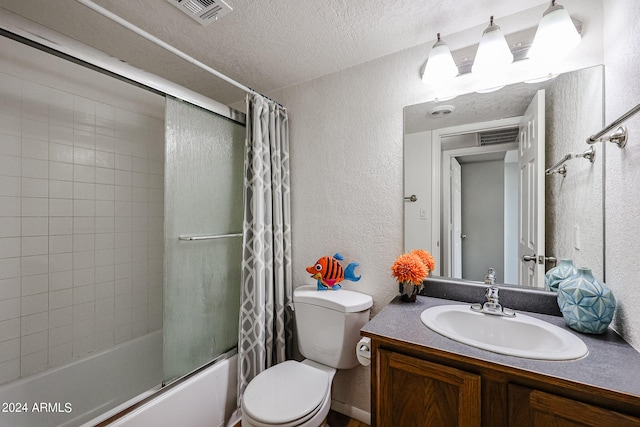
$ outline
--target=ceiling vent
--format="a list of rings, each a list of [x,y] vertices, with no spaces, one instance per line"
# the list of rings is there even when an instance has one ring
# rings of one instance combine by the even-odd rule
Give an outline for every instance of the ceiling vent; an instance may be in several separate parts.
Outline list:
[[[509,128],[493,130],[489,131],[478,132],[478,146],[484,146],[518,142],[519,128],[514,126],[513,128]]]
[[[429,110],[429,115],[435,118],[439,118],[447,116],[451,114],[455,110],[455,106],[451,105],[439,105]]]
[[[205,26],[231,12],[232,8],[222,0],[167,0],[172,4],[196,21]]]

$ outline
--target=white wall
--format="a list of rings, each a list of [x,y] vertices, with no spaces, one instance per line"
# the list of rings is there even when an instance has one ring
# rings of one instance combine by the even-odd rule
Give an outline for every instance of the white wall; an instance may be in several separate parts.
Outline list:
[[[286,105],[290,114],[292,209],[292,254],[294,286],[313,283],[303,268],[320,257],[340,251],[345,257],[345,262],[359,262],[362,280],[354,284],[346,281],[345,288],[365,292],[374,297],[373,315],[383,308],[398,292],[390,273],[390,266],[403,249],[403,106],[429,101],[429,94],[419,77],[432,41],[426,43],[359,66],[272,93],[271,97]],[[572,62],[576,69],[602,63],[602,21],[601,0],[567,0],[562,4],[586,22],[578,58]],[[338,372],[334,381],[334,399],[369,411],[369,381],[368,368],[360,367],[344,372]],[[475,43],[483,28],[473,28],[446,37],[453,50]],[[503,29],[511,22],[519,20],[506,18],[500,22]],[[531,15],[540,17],[546,6],[541,6]],[[536,24],[529,22],[524,26],[520,20],[521,29]],[[425,28],[425,41],[432,37]],[[460,19],[460,29],[465,29],[464,21]]]
[[[424,224],[428,224],[432,221],[431,214],[432,187],[426,184],[431,181],[431,168],[424,165],[432,165],[431,131],[404,135],[404,197],[417,196],[415,203],[404,199],[404,248],[406,252],[415,249],[422,249],[430,251],[437,257],[435,261],[439,261],[439,249],[432,247],[432,231],[430,227],[425,227]]]
[[[162,273],[164,98],[2,37],[0,43],[3,58],[0,69],[0,383],[45,370],[147,333],[162,326]]]
[[[291,163],[292,256],[294,286],[314,283],[304,268],[322,256],[331,255],[339,251],[345,258],[345,263],[360,262],[357,272],[363,276],[358,283],[345,282],[344,288],[363,292],[374,296],[373,315],[386,305],[397,293],[397,286],[391,277],[390,268],[394,260],[403,250],[403,188],[402,107],[419,100],[404,87],[395,83],[407,81],[416,64],[399,56],[399,63],[392,61],[377,61],[279,92],[275,98],[287,106],[290,115]],[[369,409],[369,368],[358,367],[347,371],[338,372],[334,380],[333,399],[363,409]]]
[[[599,280],[603,280],[603,245],[602,172],[604,156],[600,145],[595,145],[596,155],[593,164],[585,159],[573,159],[566,163],[567,173],[565,177],[559,174],[555,174],[545,177],[546,205],[545,225],[547,256],[572,259],[576,267],[588,267]],[[568,153],[581,153],[588,149],[585,139],[602,128],[603,114],[602,108],[604,97],[603,89],[604,79],[602,67],[592,67],[586,69],[558,76],[553,86],[547,90],[545,98],[546,125],[546,165],[551,166]],[[576,243],[574,227],[578,227],[578,238]]]
[[[640,350],[640,290],[638,282],[640,275],[640,187],[640,114],[626,122],[630,133],[630,139],[625,149],[621,149],[611,144],[606,144],[605,222],[606,226],[606,251],[605,264],[607,285],[613,290],[618,304],[613,326],[636,348]],[[637,48],[640,44],[640,2],[633,0],[608,0],[606,4],[604,16],[605,34],[605,99],[606,123],[610,123],[623,113],[640,103],[640,78],[638,66],[640,62],[640,53]]]
[[[518,175],[519,169],[517,159],[517,151],[511,151],[506,153],[505,162],[505,172],[504,179],[505,187],[504,192],[505,196],[504,227],[504,283],[517,283],[518,279],[518,240],[517,236],[518,228]]]

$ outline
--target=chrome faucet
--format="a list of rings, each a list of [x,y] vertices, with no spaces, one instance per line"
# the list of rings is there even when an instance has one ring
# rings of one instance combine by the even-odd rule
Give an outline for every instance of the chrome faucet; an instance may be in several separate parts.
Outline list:
[[[487,301],[487,304],[490,304],[494,306],[499,306],[499,288],[496,286],[491,286],[485,290],[485,297]]]
[[[504,308],[499,302],[499,287],[492,285],[486,289],[485,296],[486,300],[483,304],[475,303],[471,305],[471,310],[487,314],[510,317],[515,317],[516,313],[512,310],[508,308]]]
[[[496,281],[496,278],[495,271],[493,268],[489,268],[487,275],[485,277],[485,284],[490,285],[495,285]]]

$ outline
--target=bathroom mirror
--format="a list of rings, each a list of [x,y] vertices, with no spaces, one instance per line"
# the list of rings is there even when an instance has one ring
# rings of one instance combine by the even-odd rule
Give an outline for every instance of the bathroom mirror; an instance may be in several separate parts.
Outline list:
[[[542,82],[509,85],[493,92],[465,94],[450,100],[412,105],[404,108],[404,222],[405,250],[420,248],[430,250],[438,263],[432,275],[483,281],[489,268],[494,268],[498,283],[544,287],[544,272],[555,266],[553,259],[570,258],[577,266],[589,266],[603,281],[603,199],[602,186],[604,145],[596,145],[594,160],[574,156],[590,148],[585,142],[586,137],[602,128],[604,119],[603,94],[603,66],[596,66],[563,74]],[[522,160],[518,161],[519,141],[532,135],[542,144],[537,156],[543,177],[527,189]],[[537,219],[539,249],[525,260],[518,246],[522,230],[535,231],[536,225],[526,217]],[[543,172],[568,154],[574,155],[565,163],[566,175]],[[536,102],[541,119],[522,119]],[[541,272],[534,278],[530,266],[534,266]]]

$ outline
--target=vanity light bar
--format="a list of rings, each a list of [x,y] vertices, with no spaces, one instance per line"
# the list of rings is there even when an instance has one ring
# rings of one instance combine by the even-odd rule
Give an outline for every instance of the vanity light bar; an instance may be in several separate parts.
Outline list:
[[[522,30],[511,33],[505,35],[515,62],[521,61],[527,59],[530,48],[531,48],[537,27],[529,27]],[[479,44],[474,44],[450,52],[458,69],[458,77],[462,75],[470,73],[474,62],[475,54]],[[583,24],[580,20],[572,17],[572,21],[579,34],[582,34]]]

